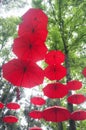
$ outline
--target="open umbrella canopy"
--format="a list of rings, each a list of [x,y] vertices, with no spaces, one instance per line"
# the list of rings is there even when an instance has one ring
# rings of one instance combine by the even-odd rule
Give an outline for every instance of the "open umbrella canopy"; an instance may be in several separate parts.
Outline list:
[[[82,120],[86,120],[86,111],[82,110],[78,110],[76,111],[75,111],[71,113],[71,117],[69,117],[73,120],[77,121]]]
[[[58,82],[57,83],[53,83],[49,84],[43,88],[44,95],[45,95],[50,98],[62,98],[68,94],[68,90],[66,86],[67,85],[62,84]]]
[[[28,22],[32,23],[31,22],[37,25],[40,25],[45,28],[47,27],[48,19],[47,15],[40,9],[34,8],[30,8],[22,17],[22,18],[25,23],[30,23]]]
[[[65,56],[63,52],[59,50],[53,50],[49,51],[46,55],[45,60],[45,62],[50,65],[56,64],[60,64],[64,62],[65,60]]]
[[[14,59],[10,61],[2,66],[3,72],[3,77],[13,84],[14,85],[21,87],[23,87],[30,88],[40,84],[43,83],[44,75],[43,71],[39,66],[34,63],[30,61],[23,61],[18,59]]]
[[[31,100],[31,104],[32,103],[35,105],[43,105],[47,102],[41,97],[35,96],[37,97],[33,97],[29,100]]]
[[[11,103],[7,103],[6,106],[9,110],[10,109],[16,110],[20,108],[20,105],[18,103],[14,102],[9,102]]]
[[[55,65],[50,65],[45,68],[44,72],[46,77],[51,80],[60,80],[66,76],[66,72],[67,72],[65,67],[61,65],[57,64],[53,64]]]
[[[82,82],[78,80],[72,80],[68,82],[67,85],[68,89],[71,90],[77,90],[81,88],[82,86]]]
[[[38,119],[42,119],[42,112],[37,110],[32,110],[34,111],[29,112],[29,114],[28,114],[31,118]]]
[[[47,51],[47,47],[45,46],[44,42],[43,42],[40,40],[35,39],[37,40],[33,39],[35,40],[34,41],[32,40],[33,38],[30,37],[28,33],[25,33],[23,36],[19,37],[14,40],[13,48],[13,52],[17,55],[15,56],[19,56],[17,57],[24,60],[28,60],[37,61],[41,60],[45,58],[45,55]]]
[[[86,76],[86,68],[85,66],[83,70],[82,71],[83,76],[84,75],[85,78]]]
[[[43,130],[39,127],[32,127],[28,130]]]
[[[2,120],[4,121],[2,122],[10,123],[14,123],[18,122],[18,118],[17,117],[12,115],[7,115],[9,116],[4,116]]]
[[[79,104],[83,103],[86,99],[84,95],[80,94],[74,94],[70,96],[67,98],[67,101],[72,104]]]
[[[70,113],[66,108],[58,106],[55,106],[47,108],[43,111],[43,119],[47,121],[58,122],[60,122],[65,121],[70,119]]]
[[[0,103],[0,109],[3,109],[4,107],[4,105],[1,101]]]

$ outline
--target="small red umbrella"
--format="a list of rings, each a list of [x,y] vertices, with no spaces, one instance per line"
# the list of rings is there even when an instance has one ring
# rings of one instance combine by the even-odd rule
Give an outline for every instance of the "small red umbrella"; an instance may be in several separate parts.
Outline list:
[[[26,23],[33,23],[37,25],[39,25],[45,28],[47,27],[48,19],[47,15],[40,9],[34,8],[30,8],[22,17],[23,21]]]
[[[3,109],[4,107],[4,105],[1,101],[0,103],[0,109]]]
[[[13,52],[18,56],[18,58],[25,60],[31,60],[36,62],[37,61],[41,60],[45,58],[45,55],[47,51],[47,47],[45,46],[44,42],[43,42],[40,40],[36,40],[32,41],[28,34],[29,33],[25,33],[23,36],[19,37],[14,40],[13,48]]]
[[[85,78],[86,76],[86,68],[85,66],[83,70],[82,71],[83,76],[84,75]]]
[[[57,64],[53,65],[50,65],[45,68],[44,72],[46,77],[51,80],[60,80],[66,76],[66,72],[67,72],[65,67],[61,65]]]
[[[39,127],[33,127],[28,130],[43,130]]]
[[[58,122],[60,122],[65,121],[70,119],[70,113],[66,108],[58,106],[52,106],[54,107],[50,107],[44,110],[43,113],[43,119],[47,121]]]
[[[60,64],[65,61],[65,56],[63,52],[59,50],[52,50],[46,54],[45,61],[47,63],[50,65],[56,64]]]
[[[67,85],[62,84],[58,82],[57,83],[53,83],[49,84],[45,87],[43,89],[44,95],[45,95],[50,98],[62,98],[68,94],[68,90],[66,86]]]
[[[13,84],[20,87],[24,87],[29,88],[33,87],[42,83],[44,78],[44,73],[42,69],[37,65],[34,63],[30,61],[26,62],[27,61],[22,61],[18,59],[14,59],[8,62],[9,63],[4,64],[2,68],[3,70],[3,77],[9,81]]]
[[[35,40],[39,39],[44,42],[46,41],[47,36],[48,32],[47,29],[45,29],[39,26],[35,25],[31,23],[29,24],[30,23],[26,24],[24,22],[19,25],[18,34],[20,36],[24,35],[24,33],[29,33],[27,34],[31,37],[33,37],[33,41],[35,38]]]
[[[84,95],[80,94],[75,94],[70,96],[67,98],[67,101],[72,104],[80,104],[84,102],[86,98],[85,97]]]
[[[9,110],[10,109],[16,110],[20,108],[20,105],[18,103],[14,102],[9,102],[11,103],[7,103],[6,106]]]
[[[31,103],[33,103],[35,105],[43,105],[47,102],[41,97],[39,97],[35,96],[37,97],[32,97],[31,99]]]
[[[31,111],[28,115],[32,118],[37,119],[42,119],[42,112],[37,110],[35,110]]]
[[[14,123],[18,122],[18,118],[17,117],[12,115],[8,115],[8,116],[3,117],[2,121],[3,119],[3,122],[10,123]]]
[[[77,90],[81,88],[82,86],[82,82],[78,80],[72,80],[68,82],[67,85],[68,89],[71,90]]]
[[[77,121],[82,120],[86,120],[86,111],[82,110],[78,110],[76,111],[75,111],[71,113],[71,117],[69,117],[73,120]]]

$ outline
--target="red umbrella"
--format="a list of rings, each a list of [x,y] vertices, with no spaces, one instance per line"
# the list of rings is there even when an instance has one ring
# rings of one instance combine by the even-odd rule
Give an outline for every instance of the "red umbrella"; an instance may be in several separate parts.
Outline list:
[[[19,36],[25,35],[23,34],[25,33],[29,33],[27,34],[31,37],[33,37],[33,41],[35,38],[35,40],[39,39],[44,42],[45,40],[46,42],[46,38],[48,33],[47,29],[45,29],[41,27],[31,23],[29,24],[30,23],[27,24],[23,22],[23,24],[22,22],[19,26],[18,32]]]
[[[77,121],[82,120],[86,120],[86,111],[82,110],[78,110],[76,111],[75,111],[71,113],[71,117],[69,117],[73,120]]]
[[[68,94],[68,90],[66,86],[67,85],[60,84],[62,83],[56,82],[58,83],[53,83],[49,84],[45,87],[43,89],[44,95],[45,95],[50,98],[62,98]]]
[[[77,80],[72,80],[68,82],[67,85],[68,89],[71,90],[77,90],[81,88],[82,86],[82,82]]]
[[[3,122],[10,123],[14,123],[18,122],[18,118],[17,117],[12,115],[8,115],[8,116],[3,117],[2,121],[3,119]]]
[[[33,127],[28,130],[43,130],[39,127]]]
[[[18,59],[14,59],[8,62],[9,63],[4,64],[2,68],[3,68],[3,77],[9,81],[13,84],[17,86],[29,88],[33,87],[42,83],[44,78],[44,74],[42,69],[37,65],[34,63],[30,61],[26,62],[27,61],[22,61]]]
[[[34,110],[30,112],[29,115],[31,118],[37,119],[41,119],[42,117],[42,112],[37,110]]]
[[[0,103],[0,109],[3,109],[4,107],[4,105],[1,101]]]
[[[86,98],[85,97],[84,95],[80,94],[75,94],[70,96],[67,98],[67,101],[72,104],[80,104],[84,102]]]
[[[44,110],[43,113],[43,119],[47,121],[57,122],[61,122],[64,121],[69,120],[70,116],[70,113],[66,108],[58,106],[52,106],[54,107],[50,107]]]
[[[64,62],[65,58],[65,56],[63,52],[59,50],[51,50],[51,51],[47,53],[45,59],[46,63],[48,63],[49,65],[58,64],[62,64],[60,63]]]
[[[16,110],[20,108],[20,105],[19,104],[14,102],[9,102],[11,103],[7,103],[6,106],[9,110],[10,109]]]
[[[45,76],[51,80],[60,80],[66,76],[66,68],[64,66],[57,64],[55,65],[50,65],[45,68],[44,73],[45,71]]]
[[[18,58],[25,60],[28,60],[37,61],[41,60],[45,58],[45,55],[47,51],[47,48],[44,43],[40,40],[36,40],[32,41],[31,39],[33,39],[29,37],[28,33],[25,33],[23,36],[19,37],[14,40],[13,48],[13,52],[18,56]]]
[[[43,105],[47,102],[41,97],[33,97],[32,96],[31,101],[34,105]]]
[[[85,66],[83,70],[82,71],[83,76],[84,75],[85,78],[86,76],[86,68]]]
[[[39,25],[40,25],[45,28],[47,27],[48,19],[47,15],[40,9],[34,8],[30,8],[22,17],[25,23],[33,23]]]

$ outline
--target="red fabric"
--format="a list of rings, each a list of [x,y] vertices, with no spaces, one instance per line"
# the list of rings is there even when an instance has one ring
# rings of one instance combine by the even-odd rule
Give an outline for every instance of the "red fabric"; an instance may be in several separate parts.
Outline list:
[[[9,110],[10,109],[16,110],[20,108],[20,105],[19,104],[14,102],[9,102],[11,103],[7,103],[6,106]]]
[[[34,110],[30,112],[29,115],[31,118],[37,119],[41,119],[42,117],[42,112],[37,110]]]
[[[66,86],[67,85],[64,85],[60,83],[52,83],[50,84],[49,84],[43,88],[44,95],[45,95],[50,98],[62,98],[68,94],[68,90]]]
[[[4,105],[1,101],[0,103],[0,109],[3,109],[4,107]]]
[[[31,23],[30,24],[28,23],[29,24],[22,23],[19,25],[18,34],[20,36],[24,35],[24,33],[29,33],[27,34],[31,37],[33,37],[33,41],[35,38],[36,40],[39,39],[44,42],[46,41],[47,36],[48,32],[47,29],[45,29],[39,26],[40,25],[37,26]]]
[[[34,8],[32,8],[28,10],[22,17],[23,21],[26,23],[32,22],[33,23],[37,25],[39,25],[45,28],[47,27],[48,19],[47,15],[40,9]]]
[[[67,85],[68,89],[71,90],[77,90],[81,88],[82,86],[82,82],[78,80],[72,80],[68,82]]]
[[[25,87],[30,88],[40,84],[43,83],[44,76],[44,72],[43,71],[39,66],[34,63],[30,61],[26,62],[27,61],[22,61],[18,59],[14,59],[8,62],[9,63],[4,64],[2,68],[3,70],[3,77],[13,84],[20,87]]]
[[[39,127],[33,127],[31,128],[27,130],[43,130]]]
[[[52,106],[54,107],[50,107],[44,110],[43,113],[43,119],[47,121],[57,122],[61,122],[64,121],[69,120],[70,116],[70,113],[66,108],[58,106]]]
[[[85,78],[86,76],[86,68],[85,66],[83,70],[82,71],[83,76],[84,75]]]
[[[41,97],[32,97],[31,99],[31,103],[33,103],[35,105],[43,105],[47,102]]]
[[[77,121],[82,120],[86,120],[86,111],[82,110],[78,110],[76,111],[75,111],[71,113],[71,117],[69,117],[73,120]]]
[[[80,94],[75,94],[70,96],[67,98],[67,101],[72,104],[80,104],[84,102],[86,98],[85,97],[84,95]]]
[[[63,52],[59,50],[51,50],[51,51],[47,53],[45,58],[45,62],[50,65],[56,64],[60,64],[64,62],[65,60],[65,56]]]
[[[10,123],[14,123],[18,122],[18,118],[14,116],[10,115],[3,117],[2,121],[3,119],[3,122]]]
[[[51,80],[60,80],[66,76],[66,68],[64,66],[57,64],[55,65],[50,65],[45,68],[44,72],[46,77]]]
[[[43,42],[40,40],[35,39],[33,41],[28,34],[29,33],[25,33],[23,36],[19,37],[14,40],[13,48],[13,52],[18,56],[18,58],[25,60],[31,60],[36,62],[37,61],[41,60],[45,58],[45,55],[47,51],[47,47],[45,46],[44,42]]]

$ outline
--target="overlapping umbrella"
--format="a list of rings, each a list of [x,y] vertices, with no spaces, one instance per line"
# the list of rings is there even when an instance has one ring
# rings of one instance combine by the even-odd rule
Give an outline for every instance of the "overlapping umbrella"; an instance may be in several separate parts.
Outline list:
[[[16,116],[10,115],[6,115],[8,116],[4,116],[2,120],[4,121],[2,122],[10,123],[10,124],[18,122],[18,118]]]
[[[53,83],[49,84],[43,88],[44,95],[45,95],[50,98],[62,98],[68,94],[68,90],[66,86],[67,85],[62,84],[58,82],[57,83]]]
[[[50,65],[56,64],[60,64],[64,62],[65,60],[65,56],[63,52],[59,50],[52,50],[48,52],[45,57],[45,62]]]
[[[67,98],[67,101],[72,104],[79,104],[83,103],[86,99],[86,97],[84,95],[80,94],[74,94],[70,96]]]
[[[33,103],[35,105],[43,105],[47,102],[41,97],[37,96],[36,97],[32,97],[30,100],[32,104]]]
[[[43,119],[47,121],[58,122],[60,122],[65,121],[70,119],[70,114],[69,110],[66,109],[66,108],[58,106],[52,106],[54,107],[50,107],[43,110]]]
[[[71,90],[77,90],[81,88],[82,86],[82,82],[78,80],[72,80],[68,82],[67,85],[68,89]]]
[[[18,103],[14,102],[9,102],[11,103],[7,103],[6,106],[8,109],[16,110],[20,108],[20,105]]]
[[[65,67],[61,65],[57,64],[53,64],[55,65],[50,65],[45,68],[44,72],[46,77],[51,80],[60,80],[65,77],[67,72]]]
[[[82,120],[86,120],[86,111],[84,110],[78,110],[76,111],[75,111],[71,113],[71,117],[69,117],[73,120],[78,121]]]
[[[29,113],[28,115],[32,118],[37,119],[42,119],[42,112],[38,110],[34,110],[30,112]]]
[[[28,130],[43,130],[39,127],[33,127]]]
[[[3,77],[9,81],[13,84],[17,86],[30,88],[40,84],[43,82],[44,77],[44,73],[42,69],[37,65],[34,63],[30,61],[28,61],[28,62],[17,59],[14,59],[8,62],[9,63],[4,64],[2,68],[3,68]]]

